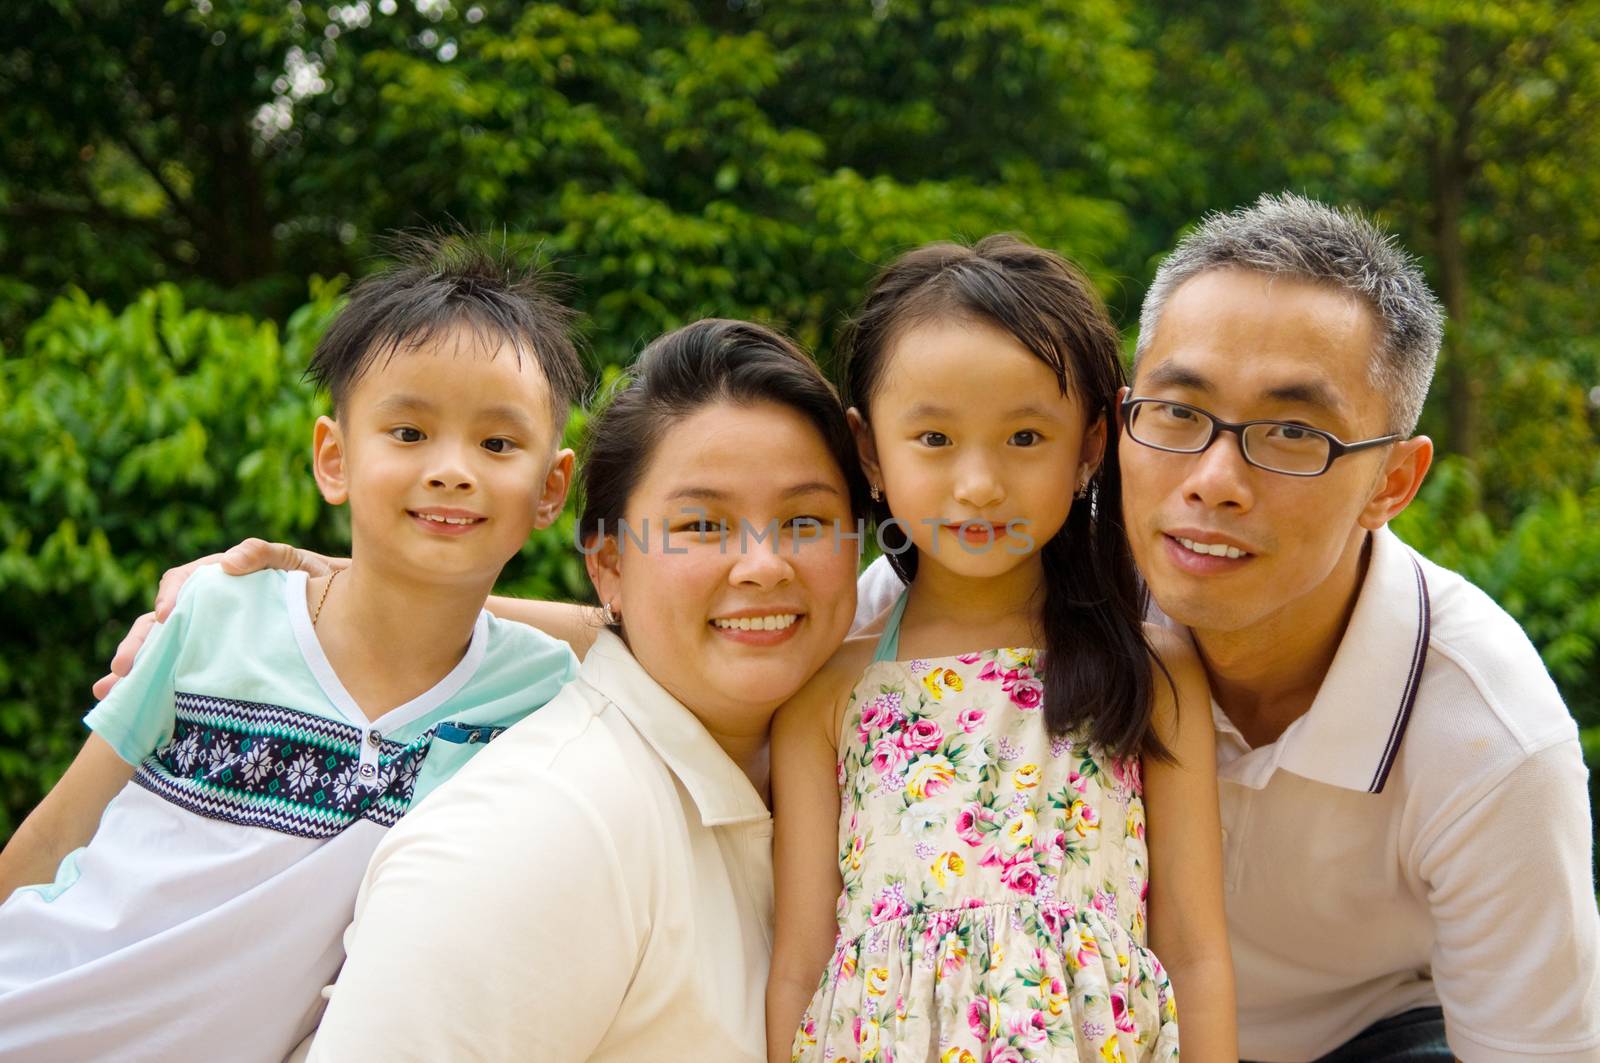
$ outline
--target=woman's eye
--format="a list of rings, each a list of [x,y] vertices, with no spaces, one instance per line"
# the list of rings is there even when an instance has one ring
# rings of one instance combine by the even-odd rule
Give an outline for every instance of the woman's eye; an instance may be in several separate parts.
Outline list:
[[[943,433],[931,431],[922,433],[919,438],[920,441],[923,445],[931,447],[941,447],[948,446],[950,442],[949,437]]]
[[[390,430],[391,436],[404,443],[414,443],[419,442],[425,437],[420,430],[413,427],[401,427]]]
[[[483,440],[482,446],[491,452],[499,454],[509,452],[515,448],[515,444],[511,440],[498,437]]]
[[[1011,436],[1010,442],[1015,445],[1023,447],[1030,447],[1036,445],[1040,438],[1037,432],[1030,430],[1022,430],[1015,433]]]
[[[709,519],[696,519],[683,522],[674,529],[675,531],[701,535],[720,534],[724,528],[722,521]]]

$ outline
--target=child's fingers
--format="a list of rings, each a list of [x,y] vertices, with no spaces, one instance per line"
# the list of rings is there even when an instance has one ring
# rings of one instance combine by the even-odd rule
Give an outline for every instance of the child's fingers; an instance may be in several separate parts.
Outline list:
[[[103,699],[121,678],[129,674],[138,651],[157,622],[156,613],[147,612],[136,619],[118,646],[110,665],[110,673],[95,683],[91,691],[97,699]]]
[[[92,685],[92,695],[96,701],[104,700],[116,683],[120,682],[122,677],[113,672],[104,676]]]

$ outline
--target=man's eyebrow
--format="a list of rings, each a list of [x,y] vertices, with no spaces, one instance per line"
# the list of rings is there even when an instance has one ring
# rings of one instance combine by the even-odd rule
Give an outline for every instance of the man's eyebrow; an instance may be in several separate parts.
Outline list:
[[[1203,376],[1187,367],[1167,361],[1153,369],[1145,381],[1145,385],[1178,387],[1207,392],[1211,390],[1209,381]]]
[[[1279,402],[1306,405],[1330,412],[1340,412],[1343,408],[1343,404],[1336,393],[1323,382],[1314,380],[1291,383],[1269,388],[1263,393],[1266,398]]]

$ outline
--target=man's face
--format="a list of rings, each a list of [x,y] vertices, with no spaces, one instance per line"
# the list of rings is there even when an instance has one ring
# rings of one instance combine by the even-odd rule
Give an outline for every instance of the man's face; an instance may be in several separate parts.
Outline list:
[[[1321,477],[1294,477],[1247,465],[1235,434],[1219,432],[1208,449],[1198,454],[1164,453],[1123,437],[1120,453],[1126,523],[1136,560],[1159,606],[1170,617],[1201,632],[1241,632],[1263,624],[1311,623],[1345,607],[1350,587],[1330,577],[1358,554],[1392,447],[1380,447],[1339,458]],[[1187,402],[1230,422],[1265,419],[1302,423],[1352,443],[1388,433],[1389,405],[1370,380],[1370,368],[1379,338],[1374,315],[1354,296],[1305,281],[1239,270],[1214,270],[1181,284],[1165,308],[1154,340],[1137,367],[1131,395]],[[1241,556],[1217,556],[1194,547],[1234,547]]]

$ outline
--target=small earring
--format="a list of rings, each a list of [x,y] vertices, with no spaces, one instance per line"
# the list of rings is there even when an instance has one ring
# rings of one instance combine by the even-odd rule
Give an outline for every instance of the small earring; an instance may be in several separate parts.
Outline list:
[[[870,484],[870,497],[875,502],[880,502],[882,499],[882,494],[879,486],[875,483]]]
[[[1081,499],[1085,497],[1088,491],[1091,475],[1085,466],[1080,474],[1074,497]]]
[[[619,623],[619,619],[616,614],[611,603],[607,601],[604,605],[601,611],[601,618],[605,626],[610,627],[615,626]]]

